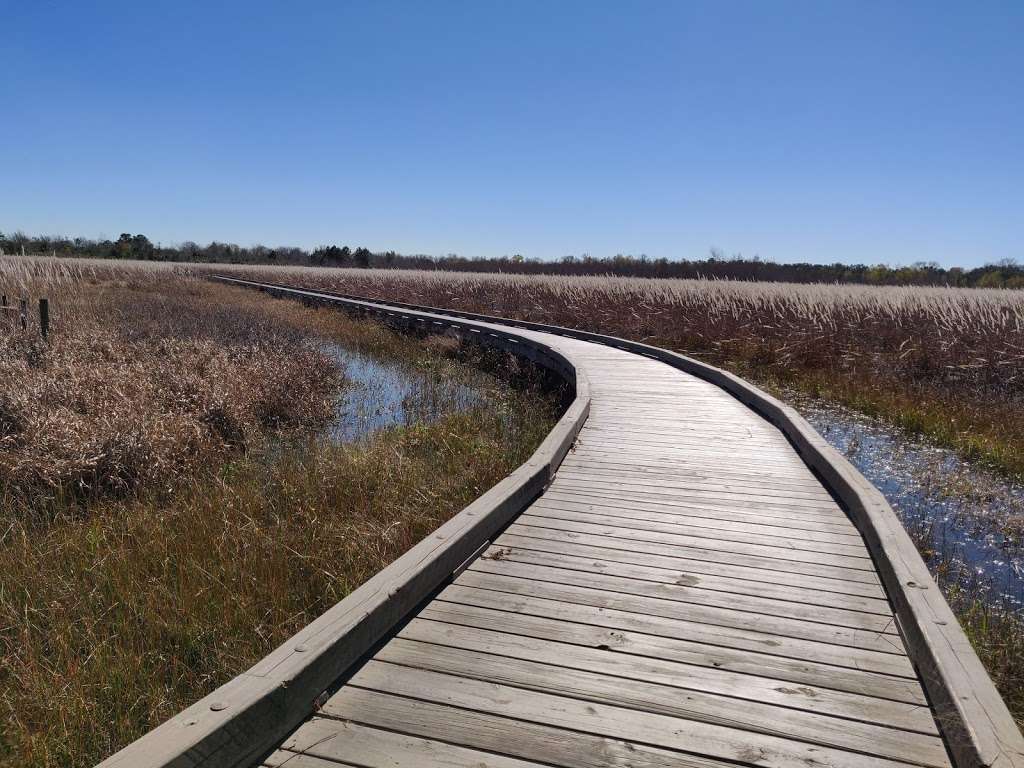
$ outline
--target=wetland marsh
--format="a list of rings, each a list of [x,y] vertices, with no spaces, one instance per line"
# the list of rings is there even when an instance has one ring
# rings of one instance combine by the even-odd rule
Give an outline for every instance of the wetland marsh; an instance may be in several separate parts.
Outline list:
[[[36,768],[91,766],[251,665],[525,461],[557,419],[561,399],[507,359],[481,358],[447,338],[402,336],[376,324],[165,271],[9,260],[0,264],[0,280],[10,295],[50,296],[56,316],[48,345],[14,327],[0,336],[0,509],[0,765]]]

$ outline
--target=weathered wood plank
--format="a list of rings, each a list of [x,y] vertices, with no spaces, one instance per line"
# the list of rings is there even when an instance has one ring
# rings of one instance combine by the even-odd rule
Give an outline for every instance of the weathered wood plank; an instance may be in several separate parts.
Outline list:
[[[659,500],[708,503],[738,509],[772,509],[790,511],[831,512],[837,515],[843,514],[833,500],[812,500],[780,495],[745,495],[695,489],[677,488],[654,482],[641,484],[596,479],[581,479],[557,476],[551,487],[562,489],[583,489],[621,497],[641,496],[646,500]]]
[[[835,505],[835,501],[824,489],[794,484],[788,485],[778,482],[771,486],[751,480],[708,478],[701,479],[665,473],[660,475],[631,472],[622,469],[567,466],[560,467],[557,477],[566,480],[607,483],[622,486],[647,488],[651,487],[713,494],[717,497],[730,498],[734,496],[755,499],[770,498],[822,502],[826,505]]]
[[[661,500],[617,499],[604,496],[598,491],[585,491],[578,489],[562,491],[549,488],[540,499],[542,504],[586,511],[624,510],[663,516],[699,517],[711,520],[730,520],[740,522],[756,522],[801,530],[816,530],[824,532],[844,533],[859,532],[849,519],[844,516],[818,512],[809,513],[793,510],[760,510],[740,509],[693,502],[678,503]],[[569,508],[566,504],[575,505]]]
[[[801,466],[798,458],[781,456],[778,450],[748,448],[743,450],[738,446],[717,446],[708,440],[702,441],[695,439],[688,443],[678,443],[670,445],[656,445],[646,444],[641,441],[619,440],[598,442],[599,438],[589,438],[591,442],[580,442],[583,450],[599,444],[605,450],[612,450],[622,453],[627,452],[638,457],[647,456],[665,458],[677,458],[684,461],[699,450],[703,461],[716,460],[728,465],[733,464],[742,466],[748,463],[767,468],[800,472]]]
[[[722,461],[716,458],[706,458],[684,449],[662,452],[626,452],[596,443],[587,445],[577,442],[571,455],[576,461],[622,465],[630,468],[645,467],[662,471],[669,470],[681,473],[708,473],[713,472],[750,478],[762,477],[769,481],[784,483],[797,482],[805,483],[814,480],[814,476],[805,466],[793,465],[782,467],[766,465],[757,461]]]
[[[652,555],[635,556],[636,563],[602,558],[600,548],[581,548],[577,544],[544,546],[544,542],[506,533],[496,539],[495,544],[484,554],[483,559],[498,559],[608,574],[614,576],[674,585],[681,585],[719,592],[726,595],[737,594],[751,597],[794,602],[827,609],[875,614],[889,618],[893,615],[888,600],[823,591],[813,586],[777,584],[748,578],[737,578],[724,574],[722,570],[708,567],[706,573],[679,566],[679,560],[667,567],[652,561]]]
[[[639,682],[663,685],[692,692],[700,692],[747,702],[730,705],[745,709],[749,704],[758,703],[879,725],[900,730],[937,735],[937,729],[929,711],[916,704],[893,701],[814,686],[789,686],[759,675],[739,674],[711,666],[690,665],[659,659],[643,659],[608,648],[581,647],[545,638],[534,638],[505,633],[494,628],[476,628],[421,618],[413,620],[402,629],[390,646],[402,638],[422,644],[432,644],[569,670],[586,671]],[[441,652],[437,649],[416,647],[416,653]],[[394,658],[395,663],[405,663]]]
[[[587,543],[616,549],[729,564],[739,567],[749,567],[815,576],[843,582],[857,582],[874,585],[878,584],[878,577],[873,571],[816,563],[806,563],[741,552],[717,550],[697,543],[689,545],[604,536],[599,533],[589,533],[527,524],[520,518],[505,530],[512,533],[558,541]]]
[[[539,597],[567,602],[703,624],[711,626],[747,630],[765,635],[761,643],[770,647],[786,638],[796,641],[809,641],[902,655],[904,650],[899,636],[891,633],[849,628],[708,606],[572,584],[521,578],[509,575],[467,570],[458,577],[457,584],[524,596]]]
[[[730,580],[735,586],[734,591],[743,591],[743,585],[747,584],[759,594],[775,586],[796,588],[807,595],[817,596],[838,608],[856,605],[868,606],[872,603],[847,603],[847,597],[889,604],[879,585],[813,576],[732,564],[721,561],[707,561],[674,555],[670,556],[619,548],[602,547],[603,539],[597,538],[595,545],[581,539],[561,540],[521,535],[518,528],[510,527],[495,540],[495,544],[533,550],[662,569],[687,574],[715,576]]]
[[[733,728],[593,702],[374,661],[370,661],[349,681],[352,686],[431,702],[609,737],[629,740],[671,750],[677,750],[721,760],[730,760],[780,768],[807,768],[808,764],[826,764],[834,768],[897,767],[905,763]],[[330,699],[324,707],[326,714],[333,711]]]
[[[331,699],[322,711],[324,715],[350,721],[458,744],[475,749],[530,760],[562,768],[606,768],[610,766],[654,768],[735,768],[735,763],[658,748],[639,742],[506,717],[501,714],[460,708],[346,685]]]
[[[689,463],[671,462],[643,461],[620,455],[615,458],[606,458],[584,451],[574,451],[563,463],[559,471],[570,471],[588,474],[607,472],[616,472],[630,477],[728,484],[732,484],[776,490],[798,489],[806,491],[816,491],[823,487],[809,472],[780,477],[769,471],[744,470],[710,463],[705,467],[695,466]]]
[[[533,505],[539,508],[550,508],[586,512],[593,512],[619,516],[628,516],[634,519],[671,522],[678,521],[694,525],[724,528],[754,525],[781,529],[793,535],[803,535],[808,532],[860,538],[859,532],[848,520],[836,518],[819,519],[813,516],[795,515],[791,513],[769,513],[712,508],[667,506],[657,504],[621,503],[603,499],[601,503],[583,500],[577,493],[562,494],[550,490]],[[718,523],[728,523],[732,525],[722,526]]]
[[[936,766],[946,766],[945,751],[928,711],[924,718],[904,717],[900,719],[920,727],[914,731],[893,728],[878,724],[892,706],[866,706],[858,719],[845,719],[750,699],[743,700],[665,684],[670,675],[653,682],[654,671],[641,669],[636,678],[621,675],[623,671],[589,658],[586,666],[576,661],[571,669],[547,662],[543,649],[533,646],[533,657],[525,660],[515,656],[515,642],[500,642],[491,647],[506,652],[506,656],[466,648],[464,642],[457,647],[435,644],[439,633],[409,629],[390,643],[374,658],[396,664],[573,698],[786,738]],[[433,639],[424,643],[403,639],[412,633]],[[796,691],[795,687],[779,686],[784,691]],[[786,696],[775,691],[777,699]]]
[[[531,517],[540,517],[612,526],[645,532],[664,533],[732,542],[754,544],[796,550],[834,554],[866,560],[870,559],[861,539],[849,536],[773,529],[767,525],[757,528],[738,526],[711,527],[707,525],[697,525],[671,520],[650,520],[640,517],[597,511],[582,512],[546,505],[534,505],[527,511]]]
[[[325,765],[349,764],[361,768],[420,768],[427,765],[437,768],[536,768],[539,764],[424,738],[328,718],[315,716],[283,742],[281,749],[264,762],[273,768],[297,768],[296,758],[301,754],[314,756],[318,759],[336,761]]]
[[[341,766],[359,768],[366,768],[362,766],[356,766],[352,763],[329,760],[308,755],[277,751],[261,764],[262,768],[280,768],[285,759],[289,768],[337,768]]]
[[[523,553],[519,558],[481,557],[471,564],[469,571],[476,574],[492,574],[500,577],[567,585],[616,594],[621,599],[640,597],[681,604],[677,610],[692,611],[691,615],[715,616],[719,621],[737,622],[790,636],[821,638],[846,628],[859,631],[897,635],[893,615],[849,611],[791,601],[708,590],[677,583],[661,583],[623,576],[598,569],[576,570],[563,563],[555,565],[542,553]]]
[[[704,623],[698,620],[631,611],[603,605],[596,598],[591,605],[580,601],[580,591],[558,585],[533,584],[532,594],[521,594],[455,583],[441,592],[438,599],[463,604],[583,623],[615,630],[624,630],[680,640],[685,640],[743,651],[771,654],[790,659],[820,663],[911,678],[916,676],[908,659],[896,647],[888,646],[885,652],[837,645],[831,643],[785,637],[743,628]],[[476,579],[480,584],[489,584],[492,578]]]
[[[674,545],[756,556],[777,560],[831,566],[873,572],[871,560],[864,556],[846,555],[792,548],[786,546],[723,540],[701,536],[640,530],[617,525],[595,523],[542,516],[528,509],[517,520],[525,525],[547,528],[568,532],[593,534],[632,541]]]
[[[900,668],[904,677],[777,655],[748,648],[741,650],[701,641],[699,632],[687,634],[685,639],[657,634],[659,627],[656,618],[640,626],[641,631],[624,628],[634,624],[586,607],[572,606],[560,613],[558,604],[549,607],[545,615],[490,608],[438,599],[427,605],[418,616],[431,620],[613,652],[650,658],[744,675],[913,704],[919,707],[927,707],[927,701],[908,665]],[[515,608],[514,598],[510,601],[494,601],[494,605]],[[617,628],[601,626],[600,621]]]
[[[708,508],[721,508],[737,511],[765,511],[778,514],[800,514],[812,519],[828,520],[832,519],[840,521],[848,519],[839,507],[830,502],[814,506],[790,504],[782,501],[776,503],[737,499],[726,499],[713,494],[698,495],[667,492],[659,492],[655,489],[645,490],[633,490],[605,485],[593,485],[583,482],[573,482],[566,480],[559,483],[557,492],[575,492],[615,499],[669,505],[700,506]]]

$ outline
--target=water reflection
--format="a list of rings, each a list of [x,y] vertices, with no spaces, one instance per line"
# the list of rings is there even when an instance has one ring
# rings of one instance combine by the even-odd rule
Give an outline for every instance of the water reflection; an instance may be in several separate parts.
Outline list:
[[[486,400],[486,392],[446,376],[412,366],[373,358],[332,343],[325,343],[322,348],[344,372],[350,384],[336,405],[334,419],[328,431],[329,440],[337,444],[352,442],[381,429],[428,422],[481,405]]]
[[[1024,488],[965,461],[952,452],[928,444],[882,422],[815,400],[792,397],[788,398],[829,443],[841,451],[887,498],[906,528],[917,541],[930,542],[929,566],[933,573],[941,569],[943,577],[984,595],[987,600],[1020,611],[1024,605],[1024,554],[1019,533],[1024,514]]]

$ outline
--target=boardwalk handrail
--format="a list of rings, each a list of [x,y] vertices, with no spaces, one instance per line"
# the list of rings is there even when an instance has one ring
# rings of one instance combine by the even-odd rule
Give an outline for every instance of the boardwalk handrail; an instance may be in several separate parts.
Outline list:
[[[495,330],[490,324],[533,330],[608,345],[652,358],[721,387],[781,430],[807,464],[845,508],[864,537],[893,606],[912,660],[917,666],[957,766],[1024,766],[1024,739],[916,549],[885,498],[837,451],[829,445],[795,410],[734,375],[684,355],[637,342],[579,330],[474,313],[293,288],[289,286],[222,277],[224,281],[257,288],[310,301],[335,303],[387,315],[412,323],[488,323],[486,340],[501,345],[518,344],[527,339]],[[146,748],[161,746],[153,737],[164,729],[167,737],[181,739],[183,718],[198,707],[220,703],[215,698],[227,685],[101,765],[106,766],[236,766],[242,758],[231,762],[221,744],[239,751],[238,742],[254,739],[253,730],[265,727],[257,720],[221,718],[221,734],[212,731],[202,745],[223,750],[206,753],[197,748],[172,761],[114,762],[125,752],[148,742],[135,756],[146,756]],[[586,417],[586,407],[580,409],[576,431],[564,432],[560,439],[562,456]],[[278,669],[265,663],[295,643],[294,639],[252,669]],[[278,709],[267,714],[294,724],[293,712]],[[303,698],[287,697],[294,707],[305,705]],[[352,629],[345,641],[358,641],[360,634]],[[368,586],[399,563],[401,559],[363,586]],[[579,381],[576,400],[569,412],[581,405]],[[359,593],[361,589],[324,615],[327,616]],[[345,654],[347,666],[359,657]],[[178,721],[177,730],[166,730],[169,724]],[[250,749],[245,755],[257,756],[260,750]],[[498,489],[499,484],[469,509]],[[314,686],[302,690],[315,696]],[[563,428],[568,412],[555,431]],[[568,371],[573,368],[571,361],[564,361]],[[403,617],[393,616],[392,625]]]
[[[589,414],[590,394],[585,375],[560,353],[519,333],[482,329],[478,322],[451,318],[440,322],[435,315],[366,305],[358,309],[384,314],[389,321],[408,325],[439,324],[483,344],[499,346],[557,371],[575,390],[575,398],[550,433],[527,461],[472,503],[252,667],[101,763],[101,768],[202,768],[240,766],[257,759],[275,745],[317,707],[319,697],[397,624],[450,577],[545,488]]]

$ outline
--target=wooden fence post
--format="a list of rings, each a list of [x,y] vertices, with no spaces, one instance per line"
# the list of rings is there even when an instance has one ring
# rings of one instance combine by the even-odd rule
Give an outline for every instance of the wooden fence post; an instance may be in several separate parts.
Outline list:
[[[25,298],[20,298],[20,317],[23,331],[27,329],[28,310],[28,300]]]
[[[49,304],[47,298],[39,298],[39,311],[41,335],[44,340],[48,339],[49,327]]]

